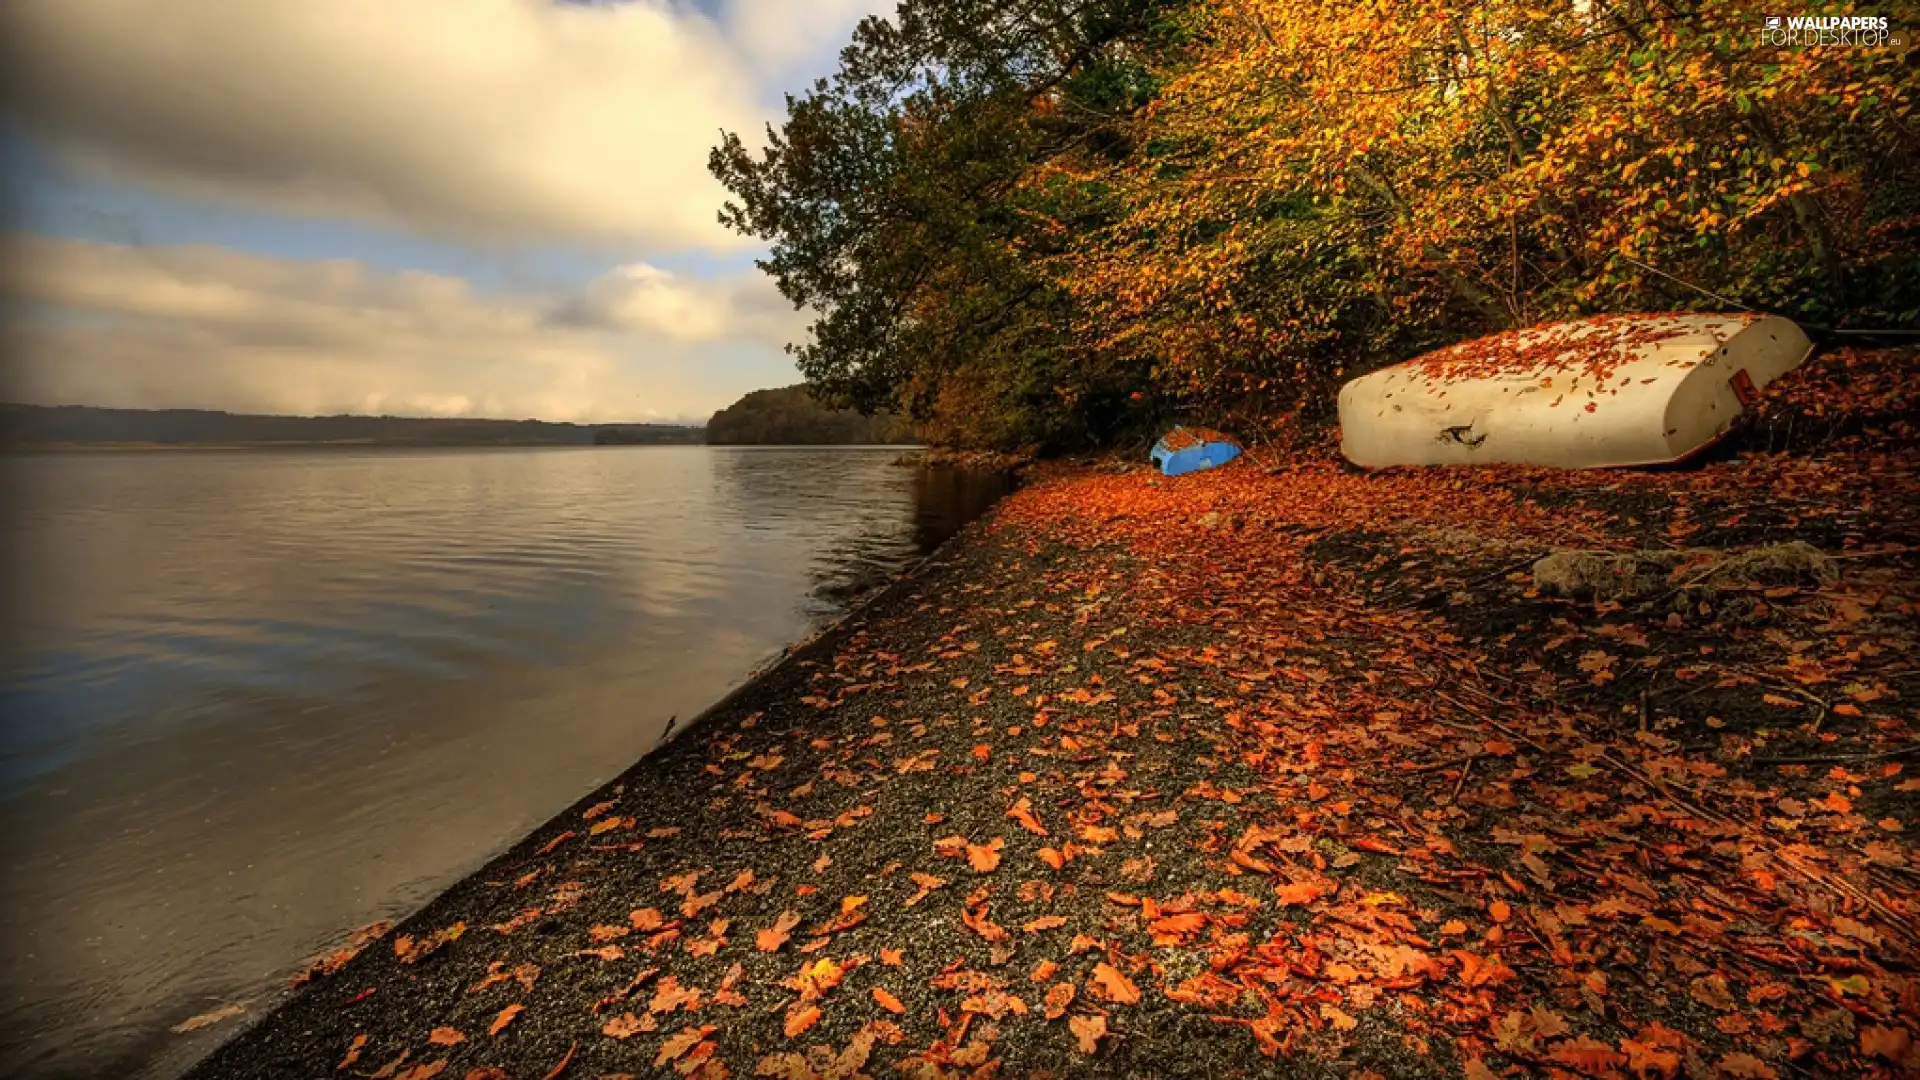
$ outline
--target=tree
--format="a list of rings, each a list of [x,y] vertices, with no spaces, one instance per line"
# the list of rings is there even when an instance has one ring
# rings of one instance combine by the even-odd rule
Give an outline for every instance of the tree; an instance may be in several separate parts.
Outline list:
[[[1920,154],[1911,61],[1888,47],[1771,47],[1749,5],[1733,0],[1371,0],[1025,0],[907,0],[896,20],[863,23],[835,76],[790,102],[787,121],[757,156],[729,134],[711,164],[735,195],[722,220],[774,244],[765,268],[818,318],[798,357],[809,384],[832,399],[868,409],[899,404],[940,442],[1057,447],[1125,440],[1175,416],[1247,430],[1329,405],[1349,375],[1487,331],[1600,312],[1751,307],[1827,324],[1912,324],[1920,315]],[[1905,27],[1920,20],[1911,0],[1863,8]]]
[[[829,400],[870,411],[892,405],[954,433],[957,442],[1059,444],[1097,440],[1122,421],[1135,373],[1084,364],[1073,336],[1073,298],[1036,258],[1066,242],[1050,195],[1020,184],[1035,164],[1071,150],[1117,157],[1128,150],[1116,124],[1152,93],[1141,53],[1165,31],[1172,0],[906,0],[893,20],[869,19],[858,28],[835,77],[788,101],[788,119],[757,154],[731,133],[712,154],[711,169],[733,193],[722,222],[774,245],[763,265],[790,300],[817,314],[808,341],[794,350],[808,383]]]
[[[817,401],[809,388],[802,385],[754,391],[713,415],[705,428],[709,445],[774,444],[825,445],[879,444],[909,441],[907,427],[892,415],[884,412],[865,417],[854,410],[828,408]]]
[[[1486,330],[1599,311],[1725,307],[1732,300],[1819,321],[1909,322],[1916,316],[1914,79],[1890,49],[1761,49],[1751,6],[1718,0],[1682,5],[1601,0],[1571,5],[1492,0],[1466,7],[1429,0],[1213,0],[1192,15],[1192,47],[1176,59],[1133,141],[1142,151],[1097,173],[1128,207],[1114,225],[1071,249],[1059,264],[1092,329],[1168,359],[1182,392],[1222,410],[1255,391],[1258,412],[1329,399],[1342,375]]]

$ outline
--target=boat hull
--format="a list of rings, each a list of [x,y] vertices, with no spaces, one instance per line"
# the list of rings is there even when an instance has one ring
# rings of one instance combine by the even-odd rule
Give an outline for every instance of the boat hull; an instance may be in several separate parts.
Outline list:
[[[1692,456],[1725,436],[1754,404],[1761,388],[1805,361],[1813,346],[1797,325],[1781,317],[1745,315],[1612,316],[1497,335],[1371,373],[1346,384],[1339,398],[1343,455],[1360,466],[1526,464],[1568,468],[1601,468],[1667,464]]]

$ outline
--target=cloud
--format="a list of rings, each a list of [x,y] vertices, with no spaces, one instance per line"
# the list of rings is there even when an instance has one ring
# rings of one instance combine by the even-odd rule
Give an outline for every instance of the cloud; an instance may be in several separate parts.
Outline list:
[[[763,85],[773,84],[775,89],[801,89],[793,83],[810,81],[825,73],[855,26],[869,15],[890,15],[898,7],[898,0],[727,0],[721,16],[726,35],[747,59]]]
[[[682,277],[642,262],[614,268],[553,309],[551,318],[554,325],[653,332],[669,339],[686,342],[712,341],[732,335],[783,342],[799,339],[806,322],[761,274],[740,274],[710,280]]]
[[[0,251],[0,294],[7,302],[8,385],[0,388],[8,400],[141,407],[195,407],[296,414],[348,412],[598,421],[703,418],[748,390],[797,380],[780,347],[800,334],[804,322],[757,271],[708,281],[683,279],[644,264],[620,268],[568,295],[482,292],[457,278],[418,272],[387,273],[351,260],[299,261],[205,246],[143,248],[20,234]]]
[[[376,222],[468,242],[510,244],[567,241],[627,251],[730,250],[746,243],[715,220],[725,192],[706,172],[707,153],[722,129],[758,133],[778,90],[822,72],[859,16],[892,7],[890,0],[729,0],[711,16],[679,0],[405,0],[8,0],[0,13],[0,51],[14,104],[31,129],[70,161],[157,189],[301,214]]]

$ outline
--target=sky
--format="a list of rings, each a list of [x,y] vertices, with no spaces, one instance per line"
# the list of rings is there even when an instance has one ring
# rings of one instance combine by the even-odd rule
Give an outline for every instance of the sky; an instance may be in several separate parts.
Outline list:
[[[860,18],[892,10],[891,0],[10,0],[0,10],[0,161],[8,204],[0,247],[0,299],[7,360],[0,397],[21,402],[307,414],[344,412],[605,421],[700,421],[749,390],[800,381],[783,345],[804,338],[807,322],[752,263],[765,249],[717,224],[726,193],[705,167],[723,128],[754,140],[782,114],[782,96],[827,73]]]

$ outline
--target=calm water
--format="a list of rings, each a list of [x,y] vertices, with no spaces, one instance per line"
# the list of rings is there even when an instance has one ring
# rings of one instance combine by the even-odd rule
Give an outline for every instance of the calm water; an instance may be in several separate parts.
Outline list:
[[[689,718],[783,648],[839,614],[847,598],[915,560],[999,494],[999,480],[895,467],[893,449],[615,448],[533,450],[166,452],[27,456],[5,459],[8,586],[0,709],[0,1074],[15,1076],[175,1075],[245,1020],[186,1036],[167,1031],[181,1020],[232,1001],[263,1009],[301,961],[355,927],[408,912],[650,749],[670,716]]]

